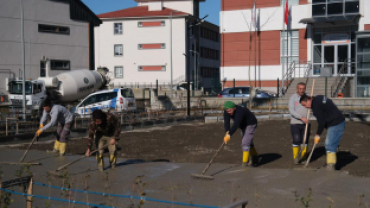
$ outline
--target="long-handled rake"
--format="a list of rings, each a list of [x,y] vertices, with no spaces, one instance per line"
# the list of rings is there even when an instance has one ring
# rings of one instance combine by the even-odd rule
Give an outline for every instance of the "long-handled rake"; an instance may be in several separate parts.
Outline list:
[[[205,168],[202,173],[203,174],[191,174],[192,177],[195,178],[210,180],[212,180],[215,178],[211,177],[213,176],[205,175],[205,173],[209,168],[219,152],[223,147],[225,143],[223,142],[222,144],[217,151]]]
[[[61,177],[64,175],[61,173],[59,173],[59,171],[64,169],[69,166],[89,156],[84,155],[86,156],[83,156],[71,162],[61,166],[54,171],[52,171],[48,170],[47,172],[51,175],[58,176],[56,177]],[[99,151],[100,150],[102,150],[108,147],[111,144],[108,144],[104,146],[91,152],[90,155],[91,155]]]
[[[21,164],[24,160],[30,148],[37,139],[38,137],[36,133],[35,135],[27,149],[24,154],[20,160],[19,164],[20,162]]]

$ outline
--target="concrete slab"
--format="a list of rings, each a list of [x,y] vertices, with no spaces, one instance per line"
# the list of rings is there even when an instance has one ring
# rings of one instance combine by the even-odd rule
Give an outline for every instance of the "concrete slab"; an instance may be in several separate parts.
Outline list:
[[[327,172],[323,170],[311,171],[305,171],[282,169],[243,168],[239,165],[225,164],[213,164],[207,173],[214,176],[215,180],[211,181],[192,179],[189,174],[201,172],[206,164],[178,164],[159,161],[143,161],[124,159],[119,159],[115,170],[108,169],[104,172],[98,172],[96,165],[95,158],[91,157],[69,167],[69,178],[61,178],[47,177],[46,171],[54,169],[81,156],[55,157],[46,153],[32,150],[27,156],[26,161],[36,161],[41,162],[42,166],[32,166],[30,170],[34,176],[34,182],[54,185],[79,189],[83,190],[88,186],[86,190],[99,192],[140,196],[140,191],[145,192],[147,197],[164,200],[221,207],[243,199],[249,199],[249,208],[258,207],[271,207],[278,208],[301,207],[301,200],[309,201],[310,207],[328,207],[331,203],[333,207],[357,207],[360,201],[370,203],[370,178],[357,178],[338,171],[334,172]],[[74,200],[119,207],[129,207],[133,202],[136,206],[140,201],[79,193],[71,193]],[[18,161],[24,152],[5,148],[0,148],[0,162]],[[63,194],[70,193],[38,186],[34,186],[34,194],[62,198],[67,198]],[[3,181],[17,177],[16,172],[22,167],[11,165],[1,165],[0,167],[3,172]],[[12,195],[13,202],[11,207],[25,207],[25,197]],[[175,207],[168,204],[146,201],[143,207]],[[33,206],[44,207],[45,200],[35,198]],[[51,201],[51,207],[66,207],[67,203]],[[135,180],[138,176],[145,176],[139,180]],[[18,186],[13,189],[19,191]]]

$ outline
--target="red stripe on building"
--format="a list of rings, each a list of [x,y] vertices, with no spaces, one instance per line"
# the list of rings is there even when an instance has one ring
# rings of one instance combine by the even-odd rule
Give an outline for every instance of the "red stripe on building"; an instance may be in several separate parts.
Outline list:
[[[221,0],[221,11],[239,10],[246,9],[252,9],[254,5],[254,1],[244,0]],[[280,4],[280,0],[258,0],[256,3],[256,8],[274,7],[281,6]]]
[[[370,24],[365,24],[364,27],[365,32],[366,31],[370,30]]]
[[[307,49],[308,51],[307,46],[307,30],[305,29],[300,29],[299,32],[299,60],[306,61],[307,61]]]
[[[222,66],[248,66],[249,64],[254,67],[255,61],[255,44],[254,39],[250,43],[250,35],[254,35],[253,33],[245,32],[239,33],[226,33],[222,34],[223,43],[221,44],[222,48]],[[262,31],[257,37],[257,61],[256,65],[280,65],[280,31]]]
[[[308,4],[308,0],[299,0],[299,5],[304,5]]]
[[[142,22],[142,27],[148,27],[157,26],[161,26],[161,22],[160,21],[158,22]]]
[[[162,66],[142,66],[142,71],[162,71]]]
[[[160,49],[163,47],[161,45],[163,44],[142,44],[142,49]]]

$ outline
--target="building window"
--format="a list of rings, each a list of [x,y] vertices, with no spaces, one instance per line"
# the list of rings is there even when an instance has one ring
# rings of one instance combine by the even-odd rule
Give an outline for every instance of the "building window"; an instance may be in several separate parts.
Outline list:
[[[117,66],[113,69],[116,69],[114,70],[115,78],[123,78],[123,66]]]
[[[200,36],[203,38],[217,42],[219,42],[219,33],[218,31],[214,31],[203,27],[201,27],[200,32]]]
[[[157,44],[138,44],[138,48],[139,50],[152,49],[165,49],[166,47],[164,43],[161,43]]]
[[[121,44],[118,44],[114,45],[114,56],[123,56],[123,45]]]
[[[50,60],[51,70],[70,70],[70,61],[66,60]]]
[[[299,0],[288,0],[288,5],[290,6],[295,5],[299,5]],[[286,4],[286,0],[281,0],[281,5],[285,6]]]
[[[207,48],[203,47],[201,47],[200,50],[200,55],[202,58],[206,58],[211,59],[218,60],[220,59],[219,55],[219,51],[217,50]]]
[[[203,67],[201,67],[200,76],[204,78],[209,77],[214,77],[215,74],[219,74],[219,68]]]
[[[158,21],[154,22],[138,22],[138,27],[152,27],[165,26],[165,21]]]
[[[347,14],[359,14],[359,0],[312,0],[312,16],[336,16],[341,15],[345,16]]]
[[[40,77],[46,77],[46,65],[45,61],[40,61]]]
[[[114,23],[114,34],[117,35],[122,34],[123,33],[122,24],[123,23]]]
[[[62,34],[69,35],[70,33],[70,28],[68,27],[63,26],[51,25],[39,24],[38,27],[38,31],[40,32],[51,33]]]
[[[288,62],[288,64],[292,63],[293,61],[298,62],[299,60],[299,31],[295,30],[290,30],[292,31],[281,31],[281,64],[284,65]]]
[[[138,69],[140,71],[166,71],[166,66],[139,66]]]

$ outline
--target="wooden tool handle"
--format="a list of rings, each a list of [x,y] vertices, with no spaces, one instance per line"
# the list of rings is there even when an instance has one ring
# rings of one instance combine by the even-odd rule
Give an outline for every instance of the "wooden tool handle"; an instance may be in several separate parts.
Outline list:
[[[309,156],[306,162],[305,167],[307,167],[310,161],[312,156],[317,144],[315,143]]]
[[[37,135],[36,133],[33,139],[27,149],[24,154],[20,160],[20,163],[22,163],[28,152],[30,148],[36,140],[37,139]]]
[[[306,144],[308,129],[310,116],[311,110],[312,109],[308,109],[307,115],[306,117],[308,121],[308,122],[305,127],[305,131],[304,135],[303,142],[302,144],[304,145]],[[315,79],[313,79],[313,83],[311,93],[311,98],[313,95],[315,83]],[[303,149],[304,148],[300,148],[299,156],[302,153]]]
[[[211,160],[205,168],[202,173],[204,176],[204,174],[208,169],[211,165],[213,161],[216,157],[219,152],[223,147],[225,143],[224,141],[221,146],[219,148],[215,154],[212,158]]]
[[[86,156],[84,156],[73,161],[62,166],[61,166],[56,170],[59,171],[67,167],[68,166],[73,164],[89,156],[84,155]],[[110,144],[106,145],[102,147],[91,152],[90,155],[95,153],[100,150],[102,150],[108,147]]]

